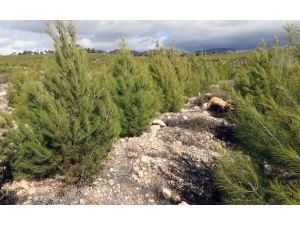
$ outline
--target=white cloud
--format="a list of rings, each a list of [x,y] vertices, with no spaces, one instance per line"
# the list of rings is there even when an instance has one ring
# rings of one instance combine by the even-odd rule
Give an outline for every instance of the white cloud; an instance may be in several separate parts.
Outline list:
[[[283,31],[282,26],[287,22],[275,20],[253,20],[249,21],[245,20],[114,20],[75,20],[74,22],[77,32],[77,40],[87,48],[93,48],[101,50],[110,51],[116,49],[122,37],[124,37],[130,49],[141,51],[148,50],[153,48],[157,39],[159,39],[161,44],[166,48],[170,47],[173,39],[175,42],[175,47],[184,50],[195,50],[218,47],[227,47],[241,49],[253,49],[263,38],[270,45],[274,35],[278,35]],[[0,37],[5,38],[9,38],[0,42],[1,54],[9,54],[14,51],[32,50],[39,49],[41,50],[53,48],[53,43],[49,35],[44,32],[45,25],[43,20],[32,21],[28,20],[24,21],[6,21],[0,21]]]

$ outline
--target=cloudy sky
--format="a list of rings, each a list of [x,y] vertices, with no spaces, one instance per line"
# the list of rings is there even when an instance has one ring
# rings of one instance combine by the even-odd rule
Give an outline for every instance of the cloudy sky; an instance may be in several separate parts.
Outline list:
[[[208,12],[203,19],[189,16],[198,13],[202,14],[200,9],[187,12],[180,5],[169,9],[167,4],[163,9],[155,5],[144,7],[143,15],[136,13],[141,11],[141,8],[123,8],[118,1],[119,7],[114,6],[112,2],[111,10],[97,9],[95,14],[93,6],[88,7],[91,11],[78,18],[77,14],[66,14],[62,7],[58,9],[55,15],[52,12],[58,8],[54,6],[47,11],[43,11],[41,19],[37,19],[31,16],[33,14],[38,14],[42,11],[31,9],[30,13],[21,14],[21,17],[17,17],[9,12],[0,17],[0,55],[7,55],[13,52],[22,52],[25,50],[40,51],[53,49],[53,43],[49,35],[45,33],[45,21],[53,21],[53,19],[70,19],[73,21],[77,31],[77,39],[79,44],[86,48],[93,48],[101,50],[110,51],[118,48],[118,44],[123,36],[131,50],[143,51],[153,49],[157,39],[165,48],[169,48],[173,39],[177,49],[190,51],[213,48],[232,48],[240,50],[253,50],[263,38],[270,47],[275,34],[279,37],[284,33],[283,25],[293,21],[294,17],[288,16],[278,17],[281,19],[274,19],[273,13],[270,17],[264,16],[257,19],[248,18],[237,19],[225,16],[223,11],[219,13],[220,8]],[[76,11],[80,10],[85,11],[84,5],[77,5]],[[153,19],[154,10],[163,15]],[[210,14],[221,14],[221,17],[211,19]],[[176,17],[178,11],[184,12],[182,17]],[[104,17],[90,16],[91,15],[100,15],[102,14],[106,15]],[[132,15],[134,13],[137,15],[133,18],[127,15]],[[173,11],[168,17],[167,11]],[[225,15],[232,14],[229,10]],[[281,39],[280,44],[286,44]],[[119,15],[122,10],[121,17],[114,15]],[[250,6],[249,11],[254,10]],[[70,5],[65,5],[66,8]],[[124,11],[129,12],[124,14]]]

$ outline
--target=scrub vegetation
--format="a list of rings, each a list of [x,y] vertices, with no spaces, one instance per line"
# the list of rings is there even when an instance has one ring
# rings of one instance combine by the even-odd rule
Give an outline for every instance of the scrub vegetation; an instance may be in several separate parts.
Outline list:
[[[164,49],[157,40],[155,49],[146,56],[132,56],[123,37],[120,41],[120,49],[116,54],[96,53],[88,53],[76,44],[76,30],[71,22],[56,21],[54,29],[51,24],[46,24],[46,31],[54,41],[54,54],[0,56],[0,65],[1,83],[8,83],[7,96],[10,106],[16,108],[11,115],[1,111],[1,126],[4,130],[0,143],[1,166],[5,167],[9,175],[14,179],[41,178],[59,174],[67,176],[71,184],[78,185],[92,184],[94,175],[103,168],[103,162],[113,143],[121,137],[139,136],[147,129],[150,122],[160,112],[177,112],[182,109],[186,98],[196,96],[208,92],[215,83],[223,89],[219,96],[229,99],[235,110],[224,114],[229,122],[234,136],[232,147],[225,150],[215,148],[220,154],[216,161],[215,175],[218,187],[226,204],[300,204],[300,118],[299,114],[300,108],[300,59],[299,55],[300,47],[300,27],[296,24],[287,24],[282,28],[286,31],[284,38],[291,46],[279,46],[278,38],[274,37],[273,45],[268,49],[263,39],[254,51],[242,53],[211,55],[196,55],[191,53],[186,56],[180,56],[173,41],[171,49]]]

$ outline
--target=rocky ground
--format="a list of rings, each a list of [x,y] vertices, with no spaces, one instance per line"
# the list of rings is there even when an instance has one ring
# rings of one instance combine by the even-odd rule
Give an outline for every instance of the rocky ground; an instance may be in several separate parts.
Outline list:
[[[218,155],[214,150],[216,146],[224,147],[230,144],[224,136],[228,130],[226,120],[217,114],[207,111],[205,107],[198,107],[197,98],[192,98],[179,113],[167,113],[156,115],[159,120],[149,125],[149,129],[142,135],[138,137],[123,138],[116,142],[106,161],[106,166],[96,178],[92,187],[72,187],[65,185],[65,178],[59,176],[42,180],[18,181],[11,181],[4,183],[0,195],[0,204],[41,205],[69,204],[116,205],[145,205],[168,204],[211,205],[222,204],[221,196],[216,187],[214,174],[215,160]],[[8,112],[13,109],[7,107],[7,102],[5,98],[5,91],[0,86],[0,109]]]

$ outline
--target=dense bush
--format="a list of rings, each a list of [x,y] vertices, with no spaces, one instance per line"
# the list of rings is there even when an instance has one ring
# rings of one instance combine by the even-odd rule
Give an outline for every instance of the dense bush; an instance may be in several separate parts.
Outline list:
[[[148,73],[148,71],[140,66],[132,55],[131,55],[124,38],[123,38],[120,44],[120,50],[114,60],[111,71],[112,74],[115,79],[115,84],[111,84],[113,98],[117,105],[121,114],[120,118],[122,129],[121,136],[137,136],[142,134],[148,127],[151,119],[153,119],[156,114],[159,110],[159,101],[157,92],[155,90],[152,78]]]
[[[180,82],[176,73],[176,71],[172,63],[168,58],[167,54],[164,48],[160,45],[157,40],[155,52],[149,52],[149,70],[156,84],[157,92],[161,94],[161,101],[162,105],[161,110],[163,112],[171,111],[169,112],[177,112],[183,107],[184,103],[184,87]]]
[[[237,82],[237,86],[232,89],[232,96],[235,106],[236,112],[232,114],[231,121],[234,125],[237,139],[237,151],[225,152],[222,157],[218,160],[217,167],[217,180],[219,187],[223,190],[224,198],[228,204],[300,204],[300,186],[299,182],[300,174],[300,118],[299,114],[300,108],[300,97],[299,88],[300,84],[299,69],[299,60],[293,56],[291,48],[278,47],[274,38],[274,46],[267,50],[264,41],[258,45],[257,50],[249,60],[248,66],[240,72],[236,78]]]
[[[19,70],[15,70],[9,78],[7,78],[7,81],[9,85],[7,91],[7,98],[9,102],[10,106],[17,108],[21,107],[25,104],[26,100],[26,94],[29,90],[31,88],[32,84],[33,83],[38,81],[39,75],[36,71],[31,69],[27,70],[21,69],[17,69]]]
[[[84,51],[76,43],[76,31],[72,23],[66,24],[60,20],[55,22],[57,34],[52,30],[51,24],[47,24],[46,32],[54,39],[56,68],[50,68],[46,73],[42,82],[34,82],[26,92],[25,107],[18,108],[17,128],[14,127],[9,115],[3,114],[2,126],[7,130],[1,140],[1,145],[6,157],[6,165],[15,179],[23,178],[42,177],[57,174],[63,174],[68,176],[72,182],[79,184],[90,183],[93,179],[93,175],[102,168],[101,160],[105,157],[120,132],[119,119],[116,105],[111,99],[105,78],[89,73]]]

